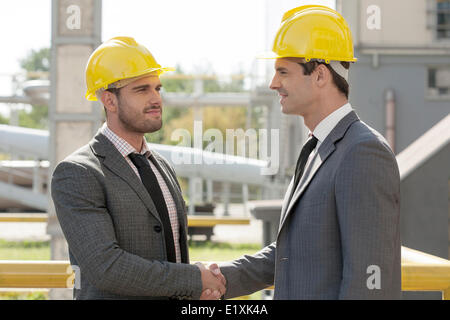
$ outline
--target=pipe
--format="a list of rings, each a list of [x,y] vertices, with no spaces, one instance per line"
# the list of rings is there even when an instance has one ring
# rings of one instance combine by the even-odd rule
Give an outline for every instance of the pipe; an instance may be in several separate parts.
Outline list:
[[[395,97],[393,89],[387,89],[385,93],[385,131],[385,136],[393,152],[395,153]]]
[[[224,181],[238,183],[245,183],[266,186],[268,182],[269,176],[261,175],[263,168],[267,167],[268,161],[261,160],[211,152],[193,148],[149,143],[149,148],[159,153],[169,161],[174,166],[178,176],[185,177],[195,177],[203,179],[209,179],[213,176],[215,181]],[[12,154],[26,156],[32,156],[40,160],[44,160],[48,159],[48,151],[49,135],[48,131],[4,125],[0,125],[0,150]]]

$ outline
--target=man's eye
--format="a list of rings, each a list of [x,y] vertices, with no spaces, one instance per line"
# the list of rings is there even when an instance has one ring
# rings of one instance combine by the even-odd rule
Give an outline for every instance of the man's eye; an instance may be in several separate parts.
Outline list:
[[[157,87],[156,90],[157,91],[161,91],[161,87]]]

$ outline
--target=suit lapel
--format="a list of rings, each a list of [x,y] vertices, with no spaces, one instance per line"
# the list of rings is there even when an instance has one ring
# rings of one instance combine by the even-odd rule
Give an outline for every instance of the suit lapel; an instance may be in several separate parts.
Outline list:
[[[102,134],[99,131],[90,144],[91,148],[95,154],[103,159],[103,164],[109,169],[126,182],[137,194],[152,215],[162,224],[158,213],[153,201],[144,186],[124,158],[109,140]]]
[[[288,199],[287,195],[289,195],[293,186],[293,179],[292,179],[285,196],[281,214],[281,219],[278,231],[279,233],[288,217],[296,206],[296,204],[319,169],[327,159],[336,149],[335,143],[342,139],[351,124],[359,119],[355,112],[352,111],[343,118],[329,134],[320,146],[318,151],[315,155],[302,177],[297,186],[292,197],[291,201],[287,203]]]

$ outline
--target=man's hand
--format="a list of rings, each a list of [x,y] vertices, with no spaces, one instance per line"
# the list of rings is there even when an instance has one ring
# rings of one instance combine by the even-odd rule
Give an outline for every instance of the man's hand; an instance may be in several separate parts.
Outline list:
[[[202,288],[202,294],[200,297],[201,300],[215,300],[220,299],[221,296],[225,294],[226,289],[225,284],[226,286],[226,281],[224,276],[220,272],[220,270],[216,263],[209,266],[210,270],[208,270],[202,263],[198,262],[194,264],[196,264],[199,268],[201,272]]]
[[[226,286],[226,280],[224,276],[221,272],[219,266],[215,263],[213,263],[209,265],[208,269],[219,279],[220,279],[223,285]]]

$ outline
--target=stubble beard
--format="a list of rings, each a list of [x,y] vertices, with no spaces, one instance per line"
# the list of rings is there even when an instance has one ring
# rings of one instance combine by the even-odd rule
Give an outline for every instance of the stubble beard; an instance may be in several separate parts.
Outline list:
[[[124,109],[124,105],[119,102],[118,113],[118,118],[122,125],[127,131],[139,133],[143,134],[148,133],[152,133],[157,131],[161,129],[162,125],[162,116],[159,120],[155,119],[144,119],[145,115],[144,113],[140,114],[134,112],[131,114]]]

